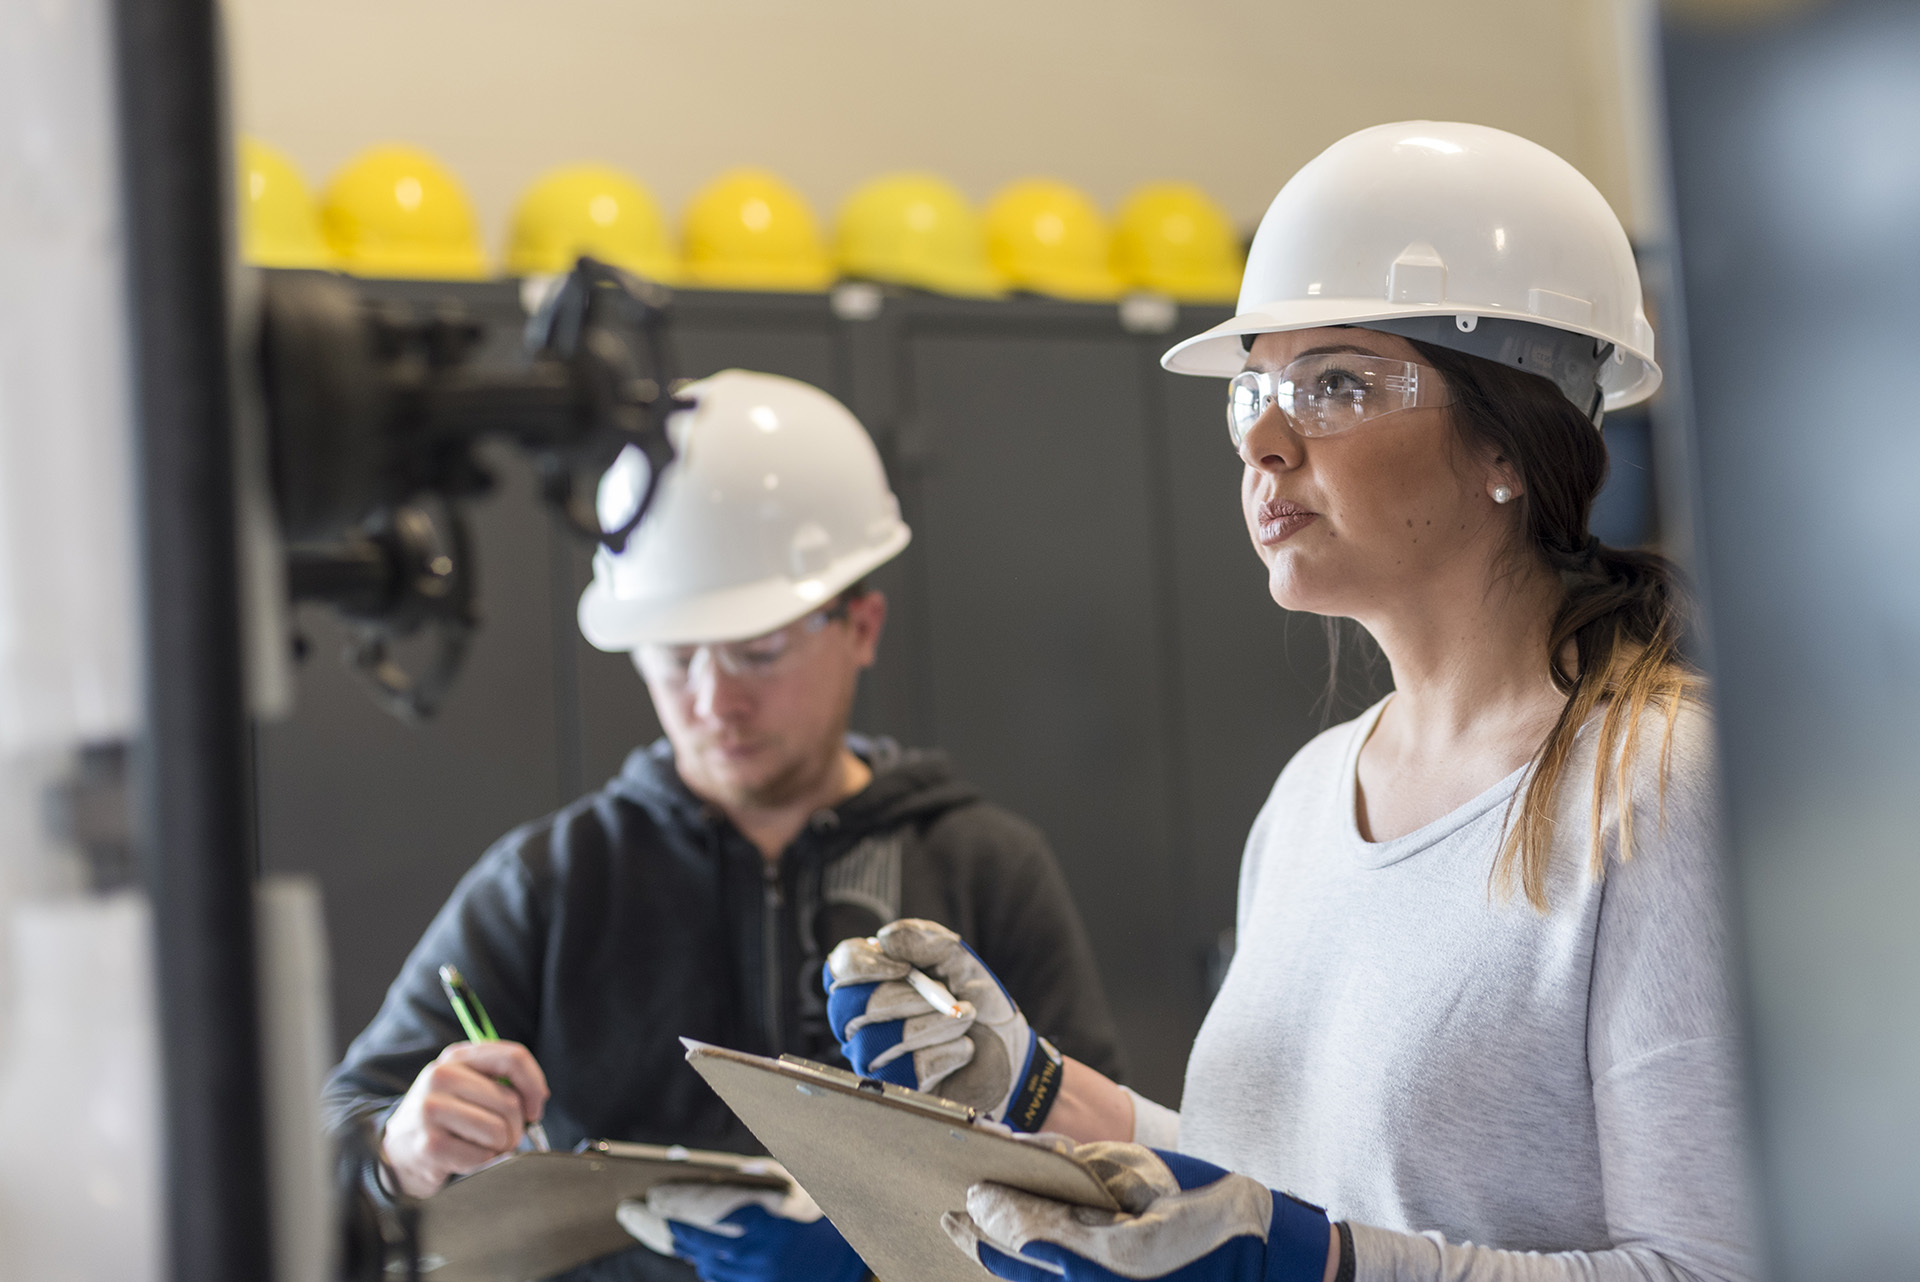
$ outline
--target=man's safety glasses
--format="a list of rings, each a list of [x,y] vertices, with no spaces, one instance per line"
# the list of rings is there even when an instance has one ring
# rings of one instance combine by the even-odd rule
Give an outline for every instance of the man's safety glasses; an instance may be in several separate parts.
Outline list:
[[[776,675],[806,640],[830,623],[848,617],[848,602],[845,596],[771,633],[741,641],[695,645],[646,645],[635,651],[639,668],[648,679],[670,685],[684,685],[703,661],[731,677],[742,679],[765,679]]]
[[[1342,433],[1368,420],[1412,408],[1450,405],[1452,395],[1439,372],[1420,364],[1349,351],[1306,354],[1277,371],[1246,370],[1234,376],[1229,385],[1228,425],[1235,450],[1239,450],[1257,420],[1271,406],[1277,405],[1301,436],[1314,437]]]

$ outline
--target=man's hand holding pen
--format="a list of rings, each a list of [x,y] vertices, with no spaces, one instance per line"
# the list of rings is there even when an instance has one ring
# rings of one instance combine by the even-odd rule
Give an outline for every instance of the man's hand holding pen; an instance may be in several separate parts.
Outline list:
[[[528,1142],[539,1151],[549,1147],[541,1120],[550,1092],[540,1065],[522,1044],[501,1040],[479,997],[458,968],[449,962],[438,969],[442,987],[456,1018],[470,1040],[448,1046],[417,1078],[389,1119],[382,1137],[382,1157],[402,1192],[415,1197],[431,1196],[453,1175],[469,1173]]]
[[[423,1198],[437,1191],[450,1176],[471,1172],[518,1147],[527,1128],[541,1118],[550,1093],[544,1074],[529,1050],[517,1042],[497,1041],[452,1043],[420,1073],[385,1125],[381,1154],[403,1193]]]

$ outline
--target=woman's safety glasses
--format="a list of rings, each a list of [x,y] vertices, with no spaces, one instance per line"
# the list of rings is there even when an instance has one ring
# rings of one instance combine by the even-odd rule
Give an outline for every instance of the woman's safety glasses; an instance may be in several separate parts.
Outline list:
[[[695,645],[646,645],[635,652],[641,672],[650,680],[673,686],[686,684],[703,661],[731,677],[745,679],[765,679],[778,674],[806,639],[834,621],[848,617],[848,603],[845,597],[771,633],[736,642]]]
[[[1268,407],[1277,405],[1301,436],[1314,437],[1341,433],[1374,418],[1417,407],[1443,406],[1452,403],[1451,392],[1437,370],[1418,364],[1349,350],[1303,355],[1277,371],[1246,370],[1233,377],[1229,386],[1228,424],[1234,448],[1239,451],[1251,429]]]

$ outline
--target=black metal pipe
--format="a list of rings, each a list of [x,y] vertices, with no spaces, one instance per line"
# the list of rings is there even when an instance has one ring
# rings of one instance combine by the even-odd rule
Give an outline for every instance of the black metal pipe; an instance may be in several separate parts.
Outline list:
[[[287,548],[287,577],[289,598],[295,602],[315,600],[338,604],[350,612],[366,614],[381,610],[398,594],[402,572],[386,548],[370,538],[360,537],[322,544],[290,544]]]
[[[146,723],[137,766],[137,836],[154,907],[164,1101],[169,1274],[177,1282],[269,1282],[271,1262],[264,1098],[254,957],[250,767],[243,684],[223,200],[228,191],[214,0],[115,0],[116,58],[133,349],[144,620]]]

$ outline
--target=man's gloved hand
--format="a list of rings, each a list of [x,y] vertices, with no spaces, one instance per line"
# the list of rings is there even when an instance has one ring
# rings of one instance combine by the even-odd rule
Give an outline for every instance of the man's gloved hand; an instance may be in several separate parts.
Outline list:
[[[966,1213],[946,1212],[941,1222],[955,1244],[995,1275],[1019,1282],[1113,1282],[1177,1277],[1182,1282],[1321,1282],[1328,1262],[1332,1228],[1323,1210],[1266,1188],[1256,1181],[1186,1156],[1133,1145],[1106,1142],[1072,1147],[1071,1153],[1094,1168],[1122,1209],[1117,1212],[1092,1211],[987,1182],[969,1188]]]
[[[825,964],[829,1025],[855,1072],[971,1105],[991,1119],[1022,1131],[1038,1131],[1060,1089],[1062,1056],[1045,1039],[1035,1035],[1000,981],[956,933],[930,920],[904,919],[886,925],[873,937],[842,940]],[[952,992],[962,1011],[958,1017],[936,1009],[904,980],[913,966],[940,981]]]
[[[670,1183],[655,1186],[644,1200],[623,1201],[616,1212],[619,1224],[655,1252],[689,1261],[703,1282],[869,1282],[870,1271],[797,1183],[789,1193],[724,1184]]]

